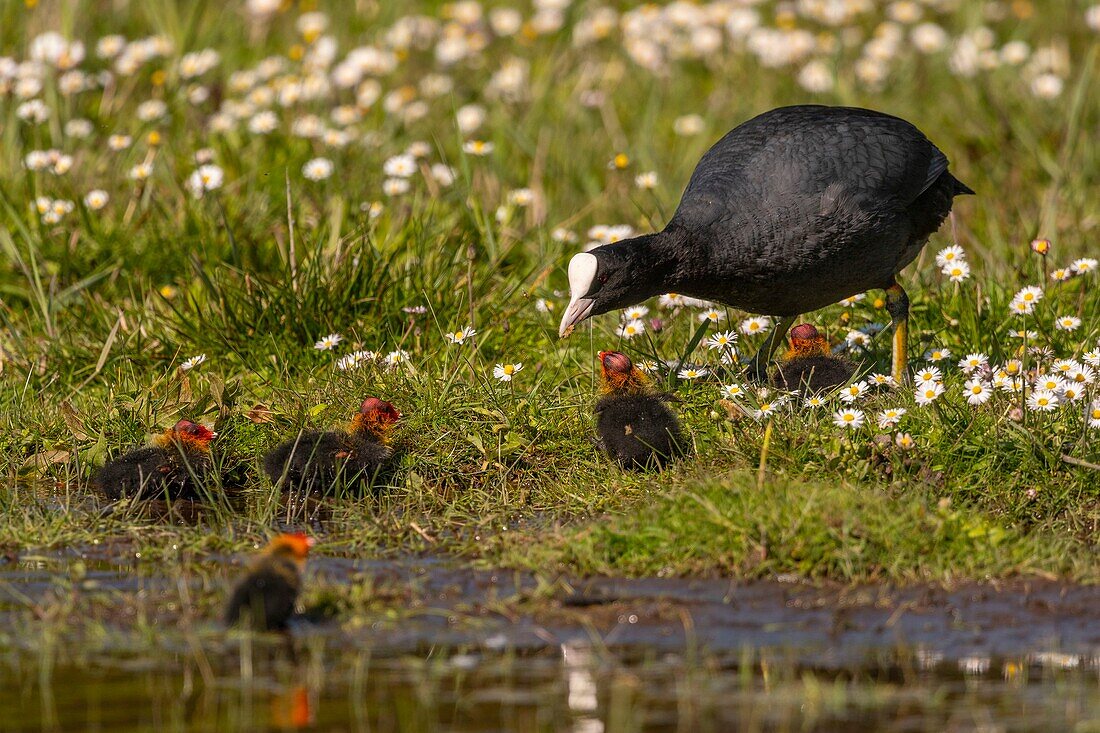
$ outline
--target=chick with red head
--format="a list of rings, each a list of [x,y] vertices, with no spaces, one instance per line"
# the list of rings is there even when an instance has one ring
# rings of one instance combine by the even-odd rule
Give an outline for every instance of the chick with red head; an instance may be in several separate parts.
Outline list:
[[[667,404],[670,397],[657,391],[644,373],[635,366],[627,355],[613,351],[600,351],[599,355],[601,366],[601,395],[595,406],[597,421],[596,426],[601,448],[625,468],[634,469],[661,468],[671,459],[684,455],[689,448],[678,420]]]
[[[812,394],[835,388],[847,383],[855,372],[855,366],[847,360],[832,355],[827,339],[812,324],[804,323],[796,326],[789,331],[790,345],[770,380],[777,387],[789,390],[804,390]]]
[[[303,573],[310,549],[315,541],[301,532],[276,535],[253,562],[248,571],[234,586],[225,610],[225,623],[230,626],[240,624],[258,631],[271,631],[284,630],[295,612],[297,599],[301,589]]]
[[[389,436],[402,415],[390,402],[369,396],[363,403],[346,431],[304,431],[294,438],[283,442],[265,456],[264,467],[272,482],[291,491],[325,495],[334,493],[339,487],[358,488],[370,485],[389,468],[393,457]]]
[[[93,478],[93,485],[110,500],[115,501],[125,498],[133,500],[198,500],[204,498],[207,483],[213,472],[210,444],[217,435],[206,426],[182,418],[171,428],[156,436],[153,446],[133,450],[104,465]]]

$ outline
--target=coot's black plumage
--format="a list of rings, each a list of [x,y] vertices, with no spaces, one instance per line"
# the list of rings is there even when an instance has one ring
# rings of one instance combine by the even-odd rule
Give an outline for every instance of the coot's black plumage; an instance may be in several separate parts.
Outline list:
[[[600,351],[603,396],[596,403],[597,431],[602,449],[626,468],[641,469],[661,467],[671,459],[683,455],[687,447],[679,422],[667,404],[668,396],[657,392],[642,372],[636,368],[627,356],[619,352]]]
[[[300,532],[276,536],[252,564],[248,572],[235,585],[226,606],[224,617],[225,623],[230,626],[243,622],[254,630],[283,630],[294,613],[301,586],[301,576],[313,540]]]
[[[393,453],[387,442],[388,433],[401,414],[388,402],[372,397],[365,399],[348,432],[325,431],[306,431],[276,447],[264,458],[264,469],[274,484],[283,481],[285,487],[296,491],[321,494],[330,494],[340,485],[351,488],[371,483],[389,463]]]
[[[214,469],[209,446],[216,433],[189,420],[180,420],[170,429],[156,437],[154,446],[137,449],[105,464],[93,477],[93,485],[109,499],[115,501],[125,498],[136,500],[199,500],[204,498],[206,480]]]
[[[927,240],[949,214],[954,196],[973,192],[948,172],[948,158],[912,124],[887,114],[858,108],[796,105],[769,111],[734,128],[705,154],[694,171],[677,210],[663,231],[636,237],[576,255],[570,263],[571,301],[560,326],[563,337],[583,319],[638,302],[664,292],[680,293],[782,318],[754,365],[759,374],[796,317],[872,288],[887,288],[889,309],[895,325],[895,378],[905,367],[905,343],[908,301],[894,276],[915,258]]]
[[[772,375],[772,383],[778,387],[790,390],[804,390],[811,393],[822,392],[846,384],[855,372],[855,365],[846,359],[831,355],[828,342],[812,324],[800,324],[790,330],[790,347]]]

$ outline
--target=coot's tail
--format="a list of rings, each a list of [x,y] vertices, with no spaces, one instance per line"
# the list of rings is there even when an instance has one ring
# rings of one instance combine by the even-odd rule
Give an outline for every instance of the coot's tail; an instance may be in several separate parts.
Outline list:
[[[953,184],[953,195],[975,195],[976,192],[971,189],[966,185],[949,173],[949,175]]]

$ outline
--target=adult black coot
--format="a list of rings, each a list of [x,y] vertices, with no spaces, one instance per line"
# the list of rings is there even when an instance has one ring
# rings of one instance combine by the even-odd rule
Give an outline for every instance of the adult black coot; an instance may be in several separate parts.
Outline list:
[[[974,192],[949,173],[947,157],[913,125],[896,117],[866,109],[809,105],[778,108],[758,116],[733,129],[703,156],[691,178],[675,213],[663,231],[639,236],[573,256],[569,266],[571,300],[561,322],[560,336],[568,336],[574,325],[589,317],[634,304],[663,292],[675,292],[718,302],[752,312],[777,316],[781,319],[751,363],[754,374],[764,376],[769,359],[799,315],[873,288],[884,288],[894,329],[892,373],[901,382],[906,376],[908,298],[895,276],[913,259],[951,211],[953,196]]]

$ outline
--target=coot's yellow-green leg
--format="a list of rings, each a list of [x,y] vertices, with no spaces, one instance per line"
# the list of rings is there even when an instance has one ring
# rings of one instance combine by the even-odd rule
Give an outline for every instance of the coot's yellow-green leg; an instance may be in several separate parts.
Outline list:
[[[896,281],[886,288],[886,308],[890,315],[893,328],[891,374],[896,383],[900,385],[908,384],[908,350],[907,352],[909,300],[905,291]]]
[[[767,376],[767,367],[773,355],[783,342],[788,331],[797,319],[797,316],[781,317],[776,326],[769,334],[760,348],[752,358],[750,364],[750,375],[755,379],[763,381]]]

